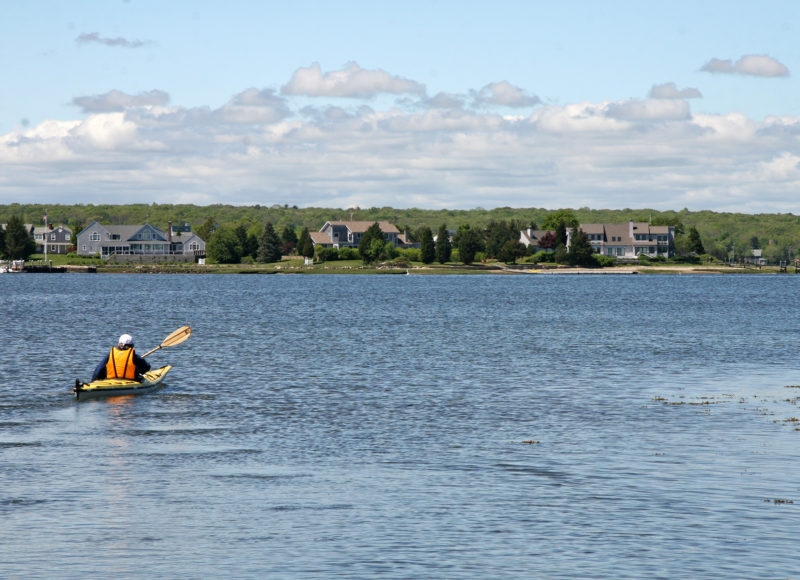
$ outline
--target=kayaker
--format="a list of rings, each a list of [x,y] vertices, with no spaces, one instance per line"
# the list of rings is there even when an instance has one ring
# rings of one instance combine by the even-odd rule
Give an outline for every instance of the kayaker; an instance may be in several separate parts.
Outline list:
[[[100,380],[108,378],[114,378],[140,380],[142,375],[150,370],[151,366],[146,360],[135,353],[133,339],[130,334],[124,334],[119,337],[118,345],[111,348],[108,354],[96,368],[92,377],[92,381]]]

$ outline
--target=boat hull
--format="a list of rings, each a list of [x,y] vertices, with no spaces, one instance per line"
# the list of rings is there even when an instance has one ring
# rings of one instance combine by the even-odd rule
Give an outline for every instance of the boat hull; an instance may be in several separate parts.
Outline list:
[[[139,394],[151,391],[158,387],[172,367],[169,365],[160,368],[151,370],[144,374],[141,381],[122,379],[107,379],[86,383],[76,380],[74,391],[78,400],[89,398]]]

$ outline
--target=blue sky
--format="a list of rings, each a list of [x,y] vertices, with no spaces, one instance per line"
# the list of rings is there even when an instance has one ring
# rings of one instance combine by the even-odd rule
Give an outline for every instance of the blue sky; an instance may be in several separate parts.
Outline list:
[[[0,29],[0,62],[6,78],[0,101],[0,202],[263,204],[334,207],[369,206],[459,208],[506,206],[681,209],[758,212],[797,212],[800,177],[800,42],[800,4],[786,1],[742,2],[415,2],[169,2],[102,1],[6,3]]]

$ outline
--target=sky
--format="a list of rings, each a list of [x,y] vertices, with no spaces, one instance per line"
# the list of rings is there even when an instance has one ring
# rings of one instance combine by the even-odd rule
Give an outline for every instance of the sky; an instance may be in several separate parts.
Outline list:
[[[209,204],[460,209],[505,207],[686,210],[800,214],[800,1],[512,1],[273,1],[0,0],[4,12],[0,27],[0,203],[103,204]]]

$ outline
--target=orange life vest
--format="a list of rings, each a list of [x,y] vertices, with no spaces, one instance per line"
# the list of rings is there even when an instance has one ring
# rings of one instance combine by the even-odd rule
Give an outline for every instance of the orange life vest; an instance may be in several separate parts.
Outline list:
[[[129,379],[133,381],[136,377],[136,368],[133,360],[134,348],[124,349],[120,349],[112,346],[106,367],[107,378]]]

